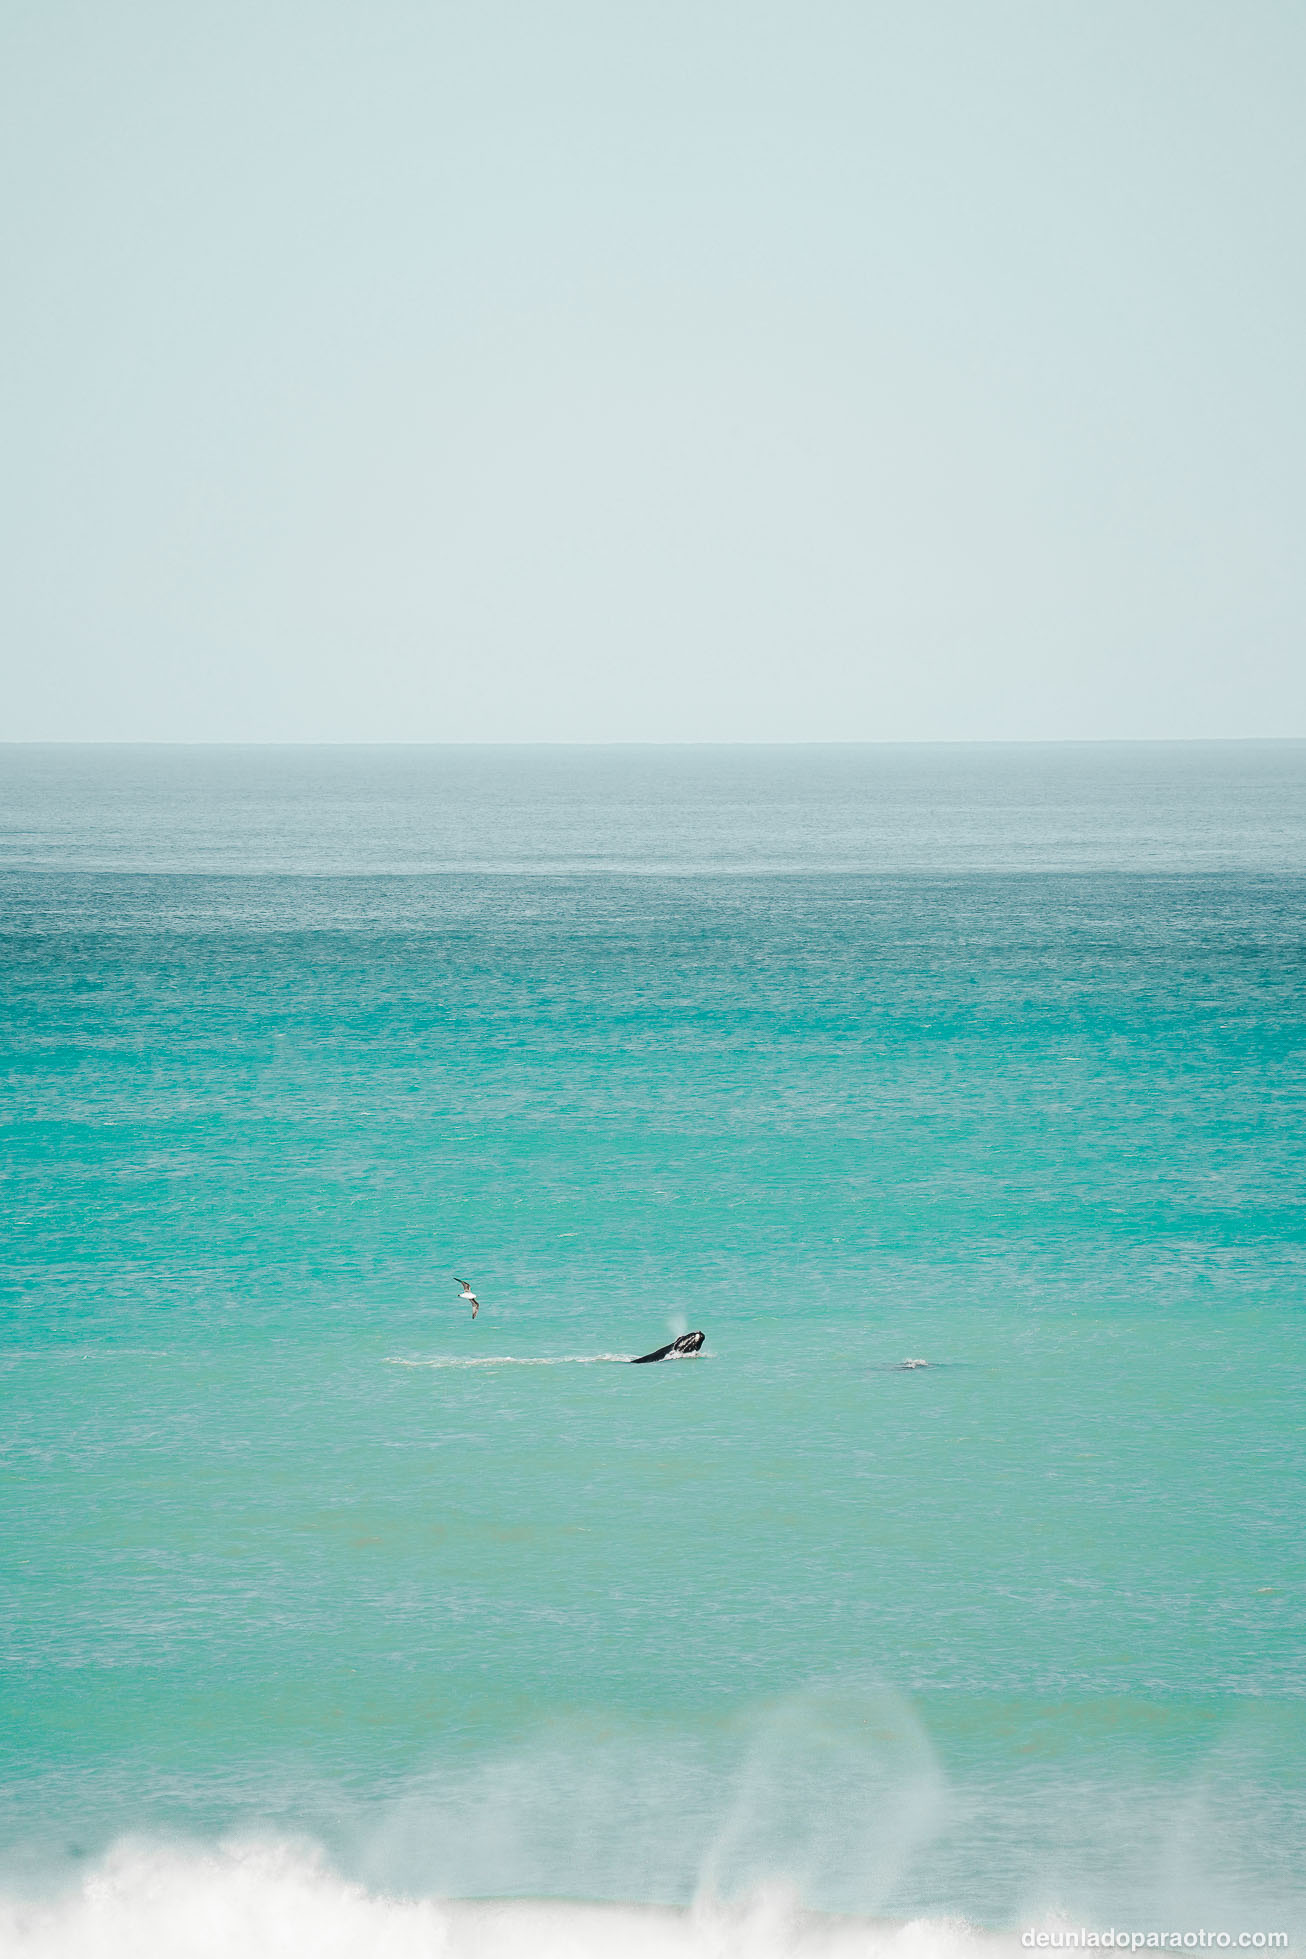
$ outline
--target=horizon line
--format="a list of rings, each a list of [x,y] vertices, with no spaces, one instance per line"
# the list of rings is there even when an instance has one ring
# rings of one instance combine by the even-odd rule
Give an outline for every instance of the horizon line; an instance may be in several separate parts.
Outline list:
[[[761,738],[637,738],[577,739],[555,738],[408,740],[393,739],[165,738],[10,738],[0,737],[0,749],[353,749],[382,750],[475,749],[785,749],[1114,747],[1119,746],[1283,747],[1306,745],[1305,733],[1290,735],[1187,736],[1027,736],[767,739]]]

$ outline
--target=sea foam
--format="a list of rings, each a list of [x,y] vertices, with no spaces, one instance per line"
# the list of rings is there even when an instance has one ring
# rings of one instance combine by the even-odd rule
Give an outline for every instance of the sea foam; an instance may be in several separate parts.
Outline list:
[[[210,1848],[124,1839],[86,1875],[79,1887],[49,1900],[0,1897],[0,1950],[12,1959],[276,1959],[509,1959],[891,1959],[969,1959],[969,1955],[1020,1950],[1017,1943],[952,1920],[881,1921],[806,1913],[785,1888],[766,1888],[728,1904],[702,1898],[688,1909],[537,1899],[476,1901],[385,1896],[339,1876],[312,1845],[259,1838],[229,1840]]]

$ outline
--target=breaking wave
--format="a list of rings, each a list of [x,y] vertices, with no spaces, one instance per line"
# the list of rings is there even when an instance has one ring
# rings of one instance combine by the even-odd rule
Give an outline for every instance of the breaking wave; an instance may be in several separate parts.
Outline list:
[[[977,1931],[961,1921],[923,1919],[902,1923],[806,1912],[787,1889],[769,1888],[729,1904],[704,1898],[686,1909],[534,1899],[475,1901],[385,1895],[338,1875],[312,1845],[267,1839],[230,1839],[210,1848],[127,1840],[116,1845],[73,1890],[40,1902],[0,1896],[0,1949],[11,1959],[274,1959],[527,1959],[966,1959],[982,1950],[1019,1952],[1018,1942]]]

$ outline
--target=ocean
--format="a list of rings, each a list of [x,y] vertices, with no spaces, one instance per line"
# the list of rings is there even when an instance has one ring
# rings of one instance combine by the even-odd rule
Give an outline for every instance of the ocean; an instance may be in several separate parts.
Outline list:
[[[4,1222],[0,1339],[0,1951],[17,1959],[473,1955],[956,1955],[1053,1935],[1306,1943],[1306,1516],[1302,1412],[1306,1223],[1306,743],[1036,747],[204,749],[11,747],[0,751]],[[691,1328],[707,1334],[701,1356],[632,1370],[625,1362]]]

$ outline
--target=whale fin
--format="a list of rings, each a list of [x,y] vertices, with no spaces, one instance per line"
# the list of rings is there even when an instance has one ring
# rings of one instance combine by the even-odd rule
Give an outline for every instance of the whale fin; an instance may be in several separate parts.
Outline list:
[[[631,1364],[643,1364],[660,1361],[668,1358],[689,1356],[698,1352],[704,1344],[705,1336],[702,1331],[693,1331],[682,1335],[666,1345],[645,1355],[632,1358]]]

